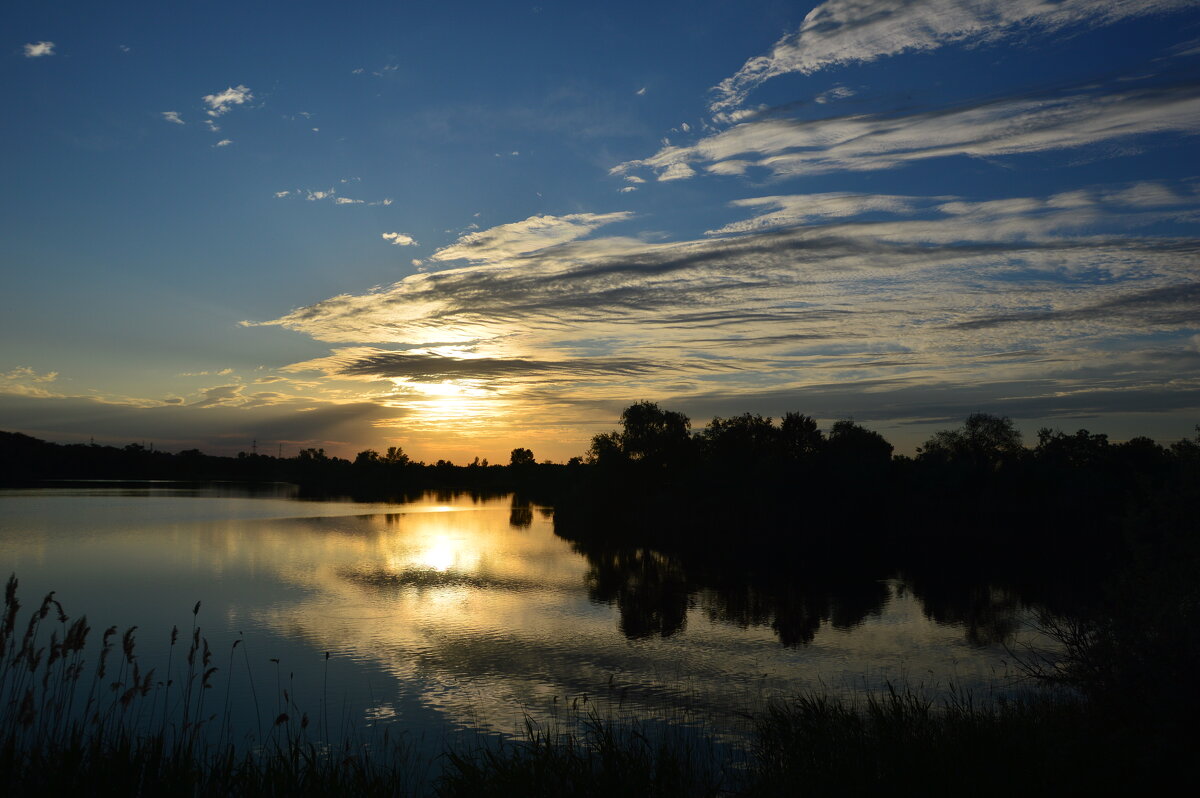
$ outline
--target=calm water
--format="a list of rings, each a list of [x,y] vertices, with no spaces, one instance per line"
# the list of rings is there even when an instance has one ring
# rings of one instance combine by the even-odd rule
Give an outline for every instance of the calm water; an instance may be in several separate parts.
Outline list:
[[[753,591],[692,589],[668,558],[649,552],[590,560],[553,533],[552,511],[503,499],[429,495],[409,504],[374,504],[300,501],[284,486],[251,494],[234,486],[183,487],[160,483],[142,485],[0,491],[0,569],[18,574],[26,609],[52,589],[71,616],[86,614],[94,630],[135,625],[143,666],[162,666],[172,625],[190,629],[194,602],[202,601],[199,620],[240,721],[252,726],[274,716],[279,684],[315,717],[324,706],[336,729],[399,722],[415,736],[438,742],[471,729],[508,734],[520,729],[526,713],[538,719],[571,707],[598,706],[654,721],[715,724],[736,734],[746,715],[769,699],[813,688],[836,691],[879,686],[889,680],[942,688],[951,682],[983,693],[1011,689],[1005,640],[1029,615],[1014,598],[981,585],[956,604],[898,578],[870,578],[814,594],[788,609],[756,607]],[[230,645],[240,636],[245,641],[229,668]]]

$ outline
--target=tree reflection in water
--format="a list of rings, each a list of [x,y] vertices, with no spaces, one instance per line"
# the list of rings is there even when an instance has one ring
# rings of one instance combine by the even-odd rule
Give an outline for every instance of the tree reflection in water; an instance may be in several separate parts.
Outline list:
[[[785,647],[809,645],[824,624],[838,630],[854,629],[870,617],[881,615],[893,596],[892,584],[899,595],[917,598],[925,617],[941,625],[961,626],[967,643],[981,647],[1008,643],[1020,629],[1022,616],[1045,605],[983,576],[974,580],[930,570],[925,572],[887,567],[880,563],[835,567],[823,563],[806,566],[739,562],[708,557],[698,552],[666,553],[643,547],[615,546],[575,540],[571,546],[588,560],[586,583],[591,601],[617,605],[620,630],[628,638],[667,637],[686,630],[688,611],[698,607],[710,620],[743,627],[771,627]]]

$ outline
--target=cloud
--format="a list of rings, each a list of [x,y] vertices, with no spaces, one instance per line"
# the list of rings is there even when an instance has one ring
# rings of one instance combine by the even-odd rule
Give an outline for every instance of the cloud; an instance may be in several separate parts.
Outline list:
[[[840,99],[844,99],[855,95],[855,91],[847,87],[840,85],[821,93],[817,95],[814,99],[817,103],[823,104]]]
[[[178,111],[165,111],[160,113],[165,121],[180,125],[184,125],[185,124]]]
[[[729,204],[737,208],[767,208],[772,210],[745,221],[730,223],[718,229],[706,231],[705,235],[724,235],[831,219],[860,216],[865,213],[877,212],[895,215],[912,213],[919,207],[928,203],[930,199],[910,196],[861,194],[839,192],[801,195],[773,196],[735,200]]]
[[[643,96],[645,95],[647,90],[645,86],[635,91],[636,96]]]
[[[244,386],[238,385],[227,385],[210,388],[203,391],[202,398],[191,404],[195,407],[206,407],[221,404],[228,404],[237,402],[241,397]]]
[[[637,191],[637,187],[630,185],[631,186],[626,186],[619,189],[619,193],[631,193]]]
[[[959,323],[955,326],[960,329],[983,329],[1008,324],[1026,324],[1036,322],[1086,321],[1100,320],[1109,322],[1117,318],[1138,327],[1163,329],[1180,326],[1200,327],[1200,283],[1189,282],[1129,293],[1101,302],[1074,308],[1067,308],[999,315]]]
[[[221,131],[221,127],[214,122],[212,119],[207,119],[203,121],[205,125],[211,133],[212,132],[216,133]]]
[[[144,406],[107,403],[86,397],[44,397],[0,395],[0,413],[5,419],[5,427],[53,441],[66,442],[86,441],[95,434],[97,442],[123,445],[131,441],[154,441],[156,449],[199,448],[208,453],[229,454],[248,449],[255,438],[261,447],[285,444],[285,456],[294,456],[296,449],[312,446],[351,455],[355,451],[379,445],[380,433],[376,425],[392,422],[406,414],[403,409],[363,401],[339,403],[320,401],[263,402],[248,396],[242,405],[217,402],[202,407],[169,399]]]
[[[235,106],[240,106],[254,99],[250,89],[242,84],[235,87],[229,87],[224,91],[214,94],[206,95],[202,98],[204,103],[209,106],[208,115],[212,117],[218,117],[224,115]]]
[[[735,204],[752,216],[698,240],[669,241],[557,234],[533,243],[520,240],[530,220],[481,231],[486,244],[466,266],[412,275],[382,290],[332,297],[263,324],[289,328],[338,346],[329,356],[288,367],[323,371],[325,379],[389,380],[397,386],[392,402],[419,414],[428,388],[477,403],[479,414],[535,411],[541,423],[574,424],[577,417],[611,417],[625,404],[648,395],[680,409],[773,412],[789,410],[893,419],[959,416],[988,407],[1049,414],[1137,406],[1171,412],[1200,403],[1200,356],[1193,351],[1199,299],[1194,267],[1200,242],[1184,235],[1200,204],[1188,181],[1093,186],[1052,195],[981,200],[965,197],[827,193],[746,198]]]
[[[396,232],[381,233],[382,238],[397,246],[414,246],[419,244],[412,236],[407,234]]]
[[[223,139],[212,145],[217,148],[226,147],[232,144],[234,142],[230,139]]]
[[[292,192],[289,190],[282,190],[274,193],[274,197],[279,198],[283,198],[289,196]]]
[[[907,115],[855,115],[808,121],[774,118],[745,122],[705,138],[688,147],[666,145],[650,158],[622,163],[610,170],[618,175],[643,166],[657,172],[660,180],[681,179],[697,174],[692,165],[701,164],[710,174],[742,174],[755,166],[780,177],[889,169],[916,161],[954,156],[997,157],[1078,148],[1135,136],[1168,133],[1195,135],[1200,129],[1200,94],[1194,84],[1106,93],[1093,86],[1062,95],[1013,98]]]
[[[41,41],[34,43],[26,43],[24,46],[24,56],[27,58],[34,58],[54,55],[56,46],[54,42],[46,41]]]
[[[347,197],[337,197],[334,201],[336,205],[357,204],[365,204],[363,200],[349,198]]]
[[[696,173],[688,164],[678,161],[667,165],[659,172],[657,180],[662,181],[668,181],[686,179],[693,177]]]
[[[337,193],[333,188],[326,190],[306,190],[306,201],[319,201],[333,196]]]
[[[810,11],[798,30],[779,39],[767,55],[750,58],[735,74],[715,85],[710,109],[715,113],[729,112],[744,102],[749,92],[769,79],[791,73],[813,74],[824,69],[914,51],[929,51],[951,43],[972,44],[998,41],[1018,32],[1052,32],[1066,27],[1083,25],[1106,26],[1131,17],[1165,13],[1193,7],[1193,0],[1126,0],[1122,2],[1097,2],[1093,0],[1061,0],[1052,4],[1039,0],[828,0]]]
[[[373,349],[350,349],[338,351],[331,357],[292,366],[296,370],[317,368],[343,376],[404,379],[425,382],[437,382],[456,379],[477,380],[517,380],[530,377],[630,377],[653,372],[661,372],[667,365],[631,359],[601,358],[576,358],[568,360],[536,360],[520,358],[471,357],[452,357],[425,352],[397,352]]]
[[[582,213],[559,216],[543,215],[463,235],[453,244],[438,250],[431,258],[440,261],[462,259],[479,262],[501,259],[541,250],[581,238],[599,227],[631,218],[629,211],[603,214]]]
[[[56,381],[58,377],[58,372],[52,372],[40,373],[29,367],[19,366],[7,372],[0,372],[0,394],[41,397],[57,396],[57,394],[49,390],[46,386]]]

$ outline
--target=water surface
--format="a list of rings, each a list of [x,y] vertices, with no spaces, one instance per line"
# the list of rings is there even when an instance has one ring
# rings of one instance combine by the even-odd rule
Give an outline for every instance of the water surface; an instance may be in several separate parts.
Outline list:
[[[553,512],[512,498],[430,494],[406,504],[301,501],[287,485],[252,490],[234,485],[100,485],[0,491],[0,569],[18,574],[26,608],[52,589],[71,615],[87,614],[93,628],[136,625],[143,667],[162,666],[172,625],[190,630],[194,602],[203,602],[197,619],[209,641],[239,722],[251,727],[273,718],[281,686],[315,717],[320,713],[340,730],[397,722],[411,734],[436,742],[469,729],[508,734],[520,730],[526,714],[539,719],[581,706],[677,724],[707,724],[738,734],[766,700],[811,689],[834,691],[877,688],[888,681],[942,688],[950,684],[981,693],[1010,689],[1007,646],[1030,613],[1017,598],[986,585],[974,586],[964,604],[893,575],[789,587],[800,597],[766,606],[753,585],[698,588],[669,556],[647,551],[585,555],[553,532]]]

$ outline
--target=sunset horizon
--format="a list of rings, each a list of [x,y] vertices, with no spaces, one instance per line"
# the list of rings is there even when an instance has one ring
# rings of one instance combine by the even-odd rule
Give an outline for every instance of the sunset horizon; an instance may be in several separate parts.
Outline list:
[[[826,3],[605,5],[370,4],[350,10],[301,5],[282,15],[220,3],[201,11],[134,4],[7,9],[6,84],[13,87],[5,144],[3,349],[0,358],[0,429],[56,442],[291,456],[310,447],[344,458],[397,445],[416,460],[506,463],[514,447],[558,463],[585,454],[593,436],[614,429],[623,408],[643,400],[686,414],[698,429],[715,417],[805,413],[826,429],[845,418],[881,433],[903,455],[976,412],[1010,418],[1030,446],[1041,428],[1178,442],[1200,424],[1200,14],[1191,0]]]

